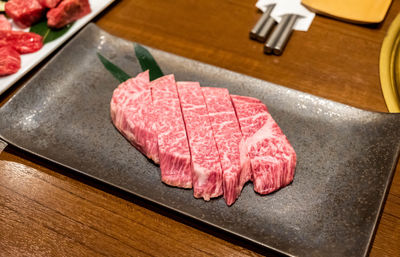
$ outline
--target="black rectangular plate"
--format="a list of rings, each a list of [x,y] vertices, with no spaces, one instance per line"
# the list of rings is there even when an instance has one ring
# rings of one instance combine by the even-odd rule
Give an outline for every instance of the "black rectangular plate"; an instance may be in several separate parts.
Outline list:
[[[172,188],[161,183],[159,168],[144,157],[122,137],[112,125],[109,113],[109,104],[112,94],[118,83],[103,66],[96,55],[98,51],[134,76],[142,70],[134,54],[132,42],[111,36],[91,23],[67,45],[7,103],[0,110],[0,137],[13,145],[37,155],[184,214],[282,253],[299,256],[359,256],[366,255],[397,161],[400,145],[400,115],[369,112],[320,98],[216,67],[149,48],[165,74],[174,73],[177,80],[199,81],[203,86],[227,87],[231,93],[256,97],[264,102],[292,144],[298,155],[298,162],[295,177],[292,184],[270,195],[261,196],[254,193],[251,183],[246,186],[237,202],[229,208],[221,198],[207,202],[193,198],[191,190]]]

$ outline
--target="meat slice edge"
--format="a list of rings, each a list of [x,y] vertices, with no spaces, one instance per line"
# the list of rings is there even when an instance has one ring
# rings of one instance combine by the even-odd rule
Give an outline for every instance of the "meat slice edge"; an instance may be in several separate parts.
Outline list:
[[[187,137],[179,100],[176,83],[173,75],[166,75],[150,83],[152,98],[154,109],[154,114],[156,122],[156,129],[158,137],[158,145],[160,162],[161,176],[162,181],[168,185],[186,188],[192,188],[192,182],[191,159]]]
[[[267,110],[267,107],[260,101],[254,98],[241,96],[231,95],[232,100],[240,125],[243,134],[246,140],[246,144],[251,162],[252,173],[254,186],[254,190],[261,194],[267,194],[287,185],[293,180],[296,163],[296,153],[288,140]]]
[[[39,0],[39,1],[43,6],[48,8],[52,8],[56,7],[61,0]]]
[[[220,88],[202,87],[202,91],[206,104],[216,144],[218,149],[221,165],[223,172],[223,186],[224,198],[227,204],[228,205],[232,205],[239,196],[242,189],[245,183],[250,180],[251,176],[250,160],[247,151],[235,112],[230,98],[229,91],[225,88]]]
[[[20,68],[21,64],[21,60],[20,55],[16,50],[9,46],[0,46],[0,76],[3,76],[13,74],[17,72]]]
[[[36,22],[40,20],[40,18],[44,15],[46,8],[42,6],[38,0],[11,0],[5,3],[5,11],[8,16],[12,18],[15,24],[22,28],[26,28],[29,27]]]
[[[219,155],[210,122],[209,115],[203,95],[199,83],[195,82],[178,82],[177,85],[179,97],[187,133],[191,156],[193,189],[195,198],[202,198],[207,201],[211,198],[220,196],[223,192],[222,185],[222,170]]]
[[[11,30],[12,28],[11,24],[3,14],[0,14],[0,30]]]
[[[42,48],[43,44],[42,41],[42,37],[39,35],[31,32],[17,31],[10,31],[0,30],[0,47],[3,46],[11,46],[17,51],[21,54],[23,54],[35,52]]]
[[[119,85],[117,89],[114,90],[110,105],[110,111],[112,120],[114,125],[129,142],[142,153],[150,159],[152,159],[155,163],[159,163],[157,136],[154,117],[152,112],[153,110],[151,94],[149,83],[149,71],[145,71]]]
[[[51,9],[47,12],[48,26],[54,28],[61,28],[72,22],[77,20],[90,13],[91,9],[90,4],[88,0],[62,0],[57,7]]]

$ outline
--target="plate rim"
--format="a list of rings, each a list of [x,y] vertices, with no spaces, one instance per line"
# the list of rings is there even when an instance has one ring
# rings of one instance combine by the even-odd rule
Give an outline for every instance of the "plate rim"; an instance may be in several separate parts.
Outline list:
[[[389,112],[394,113],[400,113],[400,101],[398,89],[396,87],[396,81],[393,73],[397,67],[396,63],[400,61],[399,55],[400,47],[400,14],[398,14],[390,26],[383,41],[380,53],[379,68],[381,87],[385,102]]]
[[[30,62],[24,67],[21,66],[17,73],[11,74],[7,76],[0,77],[0,80],[6,80],[5,84],[0,86],[0,96],[13,86],[24,77],[50,55],[55,52],[60,50],[65,42],[75,37],[83,28],[108,7],[116,0],[105,0],[106,2],[98,9],[94,12],[93,11],[86,16],[81,18],[82,23],[77,26],[72,26],[64,35],[48,44],[55,44],[45,52],[40,52],[43,48],[36,52],[28,54],[39,54],[38,58]],[[7,83],[8,78],[10,78],[8,82]],[[96,1],[98,0],[91,0]]]

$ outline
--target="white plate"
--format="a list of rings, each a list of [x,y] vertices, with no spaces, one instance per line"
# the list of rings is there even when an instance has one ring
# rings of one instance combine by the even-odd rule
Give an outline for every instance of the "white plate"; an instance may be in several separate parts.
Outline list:
[[[68,39],[73,36],[76,32],[84,26],[92,19],[98,14],[111,4],[115,0],[89,0],[91,6],[92,12],[75,22],[71,28],[64,35],[57,39],[44,45],[42,49],[34,53],[21,55],[21,67],[17,73],[8,76],[0,77],[0,95],[21,78],[28,72],[38,64],[45,58],[54,51]],[[13,30],[22,30],[18,29],[13,23]],[[23,31],[27,31],[30,29],[26,29]]]

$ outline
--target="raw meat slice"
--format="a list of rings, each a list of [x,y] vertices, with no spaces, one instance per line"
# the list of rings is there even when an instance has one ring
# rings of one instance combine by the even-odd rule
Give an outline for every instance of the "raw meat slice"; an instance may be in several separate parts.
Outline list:
[[[192,183],[191,160],[185,127],[183,119],[175,80],[173,75],[167,75],[155,80],[150,83],[152,97],[156,124],[156,130],[158,137],[158,143],[161,174],[161,178],[163,182],[169,185],[186,188],[192,188]]]
[[[9,0],[5,5],[5,11],[8,16],[13,19],[14,23],[18,25],[19,27],[24,28],[29,27],[41,19],[45,12],[45,7],[40,4],[38,0]]]
[[[11,24],[3,14],[0,14],[0,30],[11,30]]]
[[[149,71],[146,71],[132,78],[119,85],[117,89],[115,89],[112,97],[110,107],[111,117],[114,125],[127,140],[141,152],[156,163],[159,163],[157,137],[155,126],[155,121],[153,118],[151,93],[149,83]]]
[[[47,14],[48,24],[49,27],[57,28],[61,28],[72,22],[77,20],[81,18],[91,12],[90,4],[88,0],[63,0],[57,7],[49,10]]]
[[[17,51],[21,54],[23,54],[35,52],[40,49],[41,49],[43,45],[41,36],[37,34],[29,32],[17,31],[6,31],[0,30],[0,47],[3,46],[11,46]]]
[[[247,151],[235,112],[230,98],[229,91],[225,88],[219,88],[203,87],[202,90],[206,103],[210,120],[218,150],[223,172],[223,186],[224,198],[227,204],[228,205],[232,205],[239,196],[244,184],[251,179],[251,173],[250,160],[248,156]]]
[[[267,194],[287,185],[293,180],[296,163],[296,154],[286,137],[268,112],[266,107],[262,102],[257,99],[249,97],[231,95],[234,106],[240,125],[242,132],[246,139],[246,143],[251,163],[252,172],[253,178],[254,190],[261,194]]]
[[[251,136],[264,125],[265,121],[264,119],[258,119],[258,115],[263,115],[269,112],[267,108],[259,99],[251,97],[235,95],[231,95],[231,97],[235,110],[237,116],[239,120],[239,125],[241,126],[241,130],[243,134],[246,138]],[[250,107],[249,110],[245,108]]]
[[[20,54],[11,47],[9,46],[3,46],[1,47],[0,48],[0,76],[9,75],[15,73],[19,70],[21,64],[20,55]]]
[[[223,194],[222,186],[222,172],[220,160],[208,114],[207,108],[202,93],[199,83],[195,82],[178,82],[177,85],[179,97],[187,133],[191,156],[193,189],[195,198],[204,198],[207,202],[210,198],[219,196]]]
[[[45,7],[49,8],[53,8],[56,7],[61,0],[39,0],[41,4]]]

